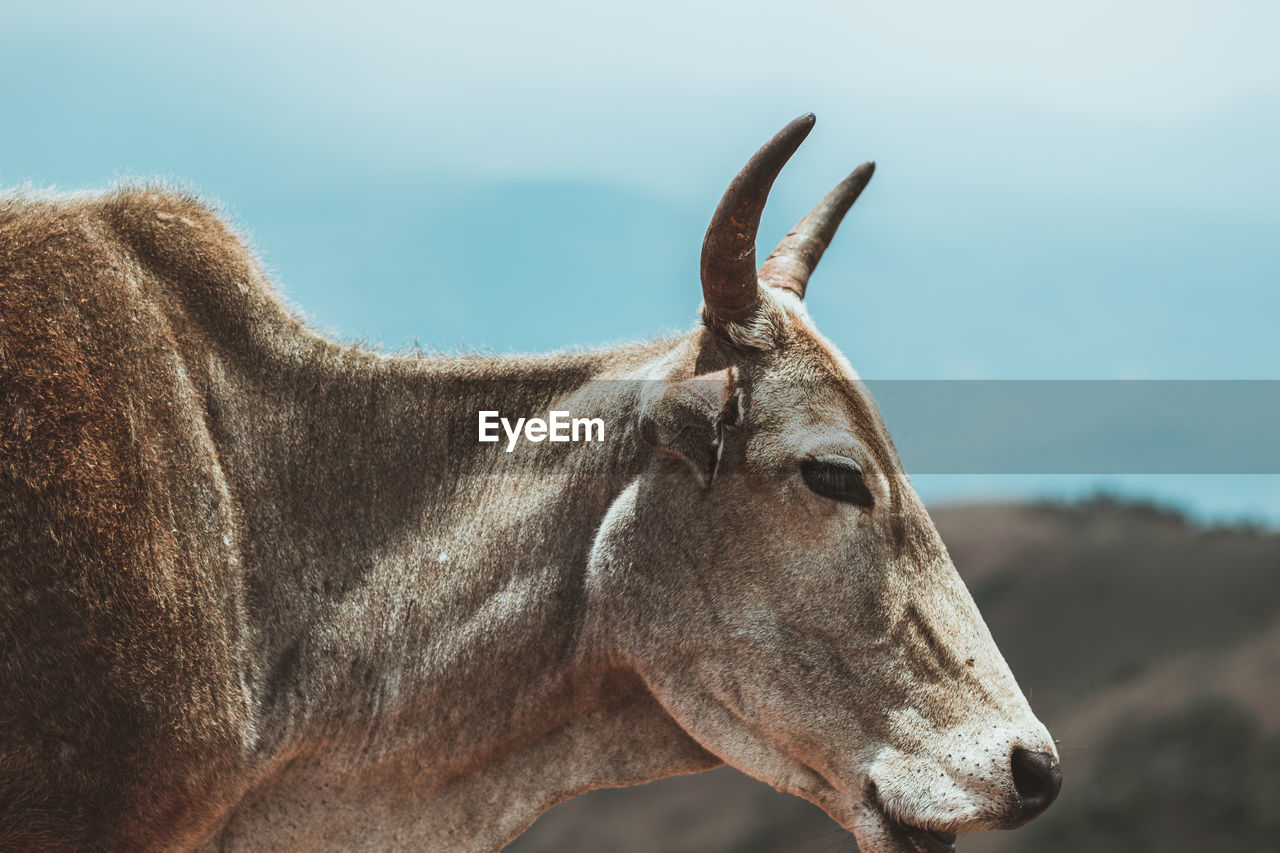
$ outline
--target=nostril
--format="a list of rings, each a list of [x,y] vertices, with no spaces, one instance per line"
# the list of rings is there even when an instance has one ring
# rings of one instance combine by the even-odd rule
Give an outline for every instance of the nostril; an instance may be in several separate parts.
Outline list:
[[[1012,774],[1015,788],[1021,800],[1022,818],[1028,820],[1043,812],[1056,799],[1061,787],[1061,773],[1058,759],[1046,752],[1034,752],[1018,747],[1013,750],[1011,758]]]

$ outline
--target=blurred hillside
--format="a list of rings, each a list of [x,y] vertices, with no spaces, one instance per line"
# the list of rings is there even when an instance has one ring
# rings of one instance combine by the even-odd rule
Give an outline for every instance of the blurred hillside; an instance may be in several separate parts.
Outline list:
[[[961,837],[957,848],[968,853],[1007,851],[1280,851],[1280,535],[1249,527],[1203,528],[1163,509],[1100,499],[1074,505],[966,505],[936,509],[933,517],[1019,682],[1060,744],[1065,778],[1061,799],[1040,819],[1020,831]],[[592,792],[553,809],[507,849],[513,853],[612,851],[619,853],[723,853],[853,851],[857,846],[819,810],[727,768],[633,788]]]

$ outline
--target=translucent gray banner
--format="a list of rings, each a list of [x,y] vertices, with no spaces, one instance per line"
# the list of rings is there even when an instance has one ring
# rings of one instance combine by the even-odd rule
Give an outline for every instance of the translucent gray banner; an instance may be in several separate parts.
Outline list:
[[[866,380],[866,387],[877,403],[909,474],[1012,475],[1280,474],[1280,380],[1109,381],[1105,380]],[[666,381],[597,381],[565,391],[553,377],[470,382],[458,391],[476,403],[454,427],[459,441],[476,441],[496,453],[513,454],[510,461],[544,463],[556,453],[573,448],[603,448],[635,432],[619,419],[638,417],[640,410],[665,394]],[[847,406],[852,401],[824,387],[779,395],[778,400]],[[728,393],[721,379],[697,378],[708,384],[701,394],[703,404]],[[748,406],[769,405],[769,394],[757,397],[749,386],[745,391]],[[589,420],[599,419],[599,436]]]
[[[865,384],[875,398],[908,473],[925,474],[1280,474],[1280,381],[1228,380],[1150,381],[868,380]]]

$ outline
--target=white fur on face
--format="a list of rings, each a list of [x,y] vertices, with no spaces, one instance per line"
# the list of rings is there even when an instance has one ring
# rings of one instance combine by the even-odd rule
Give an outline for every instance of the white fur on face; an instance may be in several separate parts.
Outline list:
[[[737,463],[727,449],[724,478],[709,493],[655,521],[642,496],[630,507],[635,516],[618,522],[653,537],[686,543],[680,554],[651,558],[697,576],[698,604],[676,617],[665,647],[697,647],[699,656],[651,664],[646,675],[663,704],[701,744],[750,774],[815,801],[858,834],[866,850],[896,850],[903,844],[884,815],[917,827],[946,831],[974,831],[1008,824],[1020,801],[1012,779],[1011,755],[1015,747],[1057,755],[1051,737],[1030,709],[895,456],[883,423],[847,358],[816,329],[803,303],[790,292],[765,290],[758,315],[744,323],[715,326],[732,346],[754,354],[774,373],[756,377]],[[794,482],[798,451],[825,444],[890,448],[867,462],[863,475],[878,502],[871,512],[816,497]],[[924,548],[895,552],[884,535],[890,512]],[[865,401],[871,423],[843,421],[833,399]],[[822,364],[790,364],[785,342],[804,339],[803,357]],[[639,566],[648,561],[638,554],[662,550],[632,542],[626,547]],[[686,593],[676,584],[657,594],[669,601]],[[745,488],[744,469],[754,478]],[[663,485],[663,501],[674,488]]]

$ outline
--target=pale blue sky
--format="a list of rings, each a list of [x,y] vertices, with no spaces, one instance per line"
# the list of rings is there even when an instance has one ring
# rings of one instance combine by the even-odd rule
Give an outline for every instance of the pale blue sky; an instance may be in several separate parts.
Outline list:
[[[7,4],[0,11],[0,62],[5,120],[0,127],[0,183],[75,188],[102,186],[121,176],[166,176],[220,200],[251,235],[292,300],[325,329],[386,342],[533,350],[640,337],[691,324],[698,300],[697,251],[705,223],[724,185],[755,147],[795,114],[816,111],[818,127],[777,186],[761,240],[776,239],[821,193],[864,158],[878,161],[878,174],[816,276],[809,301],[819,324],[865,376],[877,378],[1280,378],[1280,61],[1274,48],[1280,5],[1259,3],[860,3],[543,3],[325,5],[234,3]],[[1210,517],[1251,515],[1280,520],[1277,478],[1147,478],[1105,483],[1180,503]],[[925,495],[1080,493],[1100,484],[1093,478],[925,479]]]

